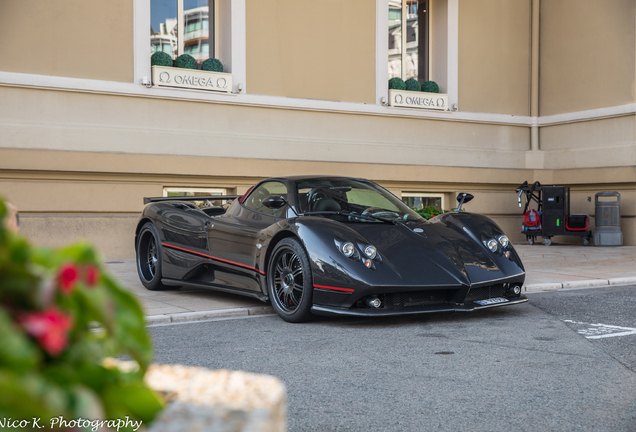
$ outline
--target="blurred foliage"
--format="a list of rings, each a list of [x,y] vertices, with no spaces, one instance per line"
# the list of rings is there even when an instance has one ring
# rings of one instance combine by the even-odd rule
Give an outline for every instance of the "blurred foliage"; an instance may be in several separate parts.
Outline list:
[[[55,250],[33,247],[21,236],[6,229],[3,222],[8,212],[5,204],[0,200],[0,380],[0,418],[41,418],[44,425],[53,417],[103,419],[129,417],[148,423],[162,407],[162,400],[143,383],[143,376],[153,356],[151,341],[145,328],[144,315],[135,298],[104,270],[94,249],[86,243],[80,243]],[[114,366],[106,367],[104,358],[122,355],[132,357],[140,365],[137,371],[123,371]]]

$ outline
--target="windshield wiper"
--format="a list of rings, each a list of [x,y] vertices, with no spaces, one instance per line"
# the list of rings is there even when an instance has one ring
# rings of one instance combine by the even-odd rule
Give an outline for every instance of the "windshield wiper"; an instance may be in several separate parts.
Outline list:
[[[304,215],[302,216],[309,215],[339,215],[352,217],[369,220],[374,220],[381,221],[387,223],[396,224],[396,221],[391,220],[367,214],[368,215],[357,214],[346,211],[340,211],[319,211],[305,212],[300,215]]]

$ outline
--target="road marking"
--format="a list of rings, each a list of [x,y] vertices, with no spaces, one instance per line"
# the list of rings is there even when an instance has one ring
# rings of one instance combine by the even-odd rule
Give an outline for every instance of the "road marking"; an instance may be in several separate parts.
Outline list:
[[[577,330],[577,333],[582,335],[589,339],[598,339],[612,337],[618,337],[636,335],[636,328],[623,327],[619,326],[603,324],[593,324],[569,320],[563,320],[564,322],[579,325],[588,326],[588,328]]]

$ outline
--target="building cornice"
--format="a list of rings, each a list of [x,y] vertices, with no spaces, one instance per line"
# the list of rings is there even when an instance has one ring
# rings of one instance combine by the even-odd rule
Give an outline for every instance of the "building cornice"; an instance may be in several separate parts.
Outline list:
[[[281,109],[325,112],[345,114],[366,115],[474,123],[530,127],[536,124],[540,127],[634,115],[636,115],[636,103],[554,115],[536,117],[489,113],[478,113],[457,111],[435,112],[362,103],[329,101],[248,94],[222,94],[197,90],[173,89],[152,87],[148,88],[138,84],[75,78],[38,75],[8,72],[0,72],[0,86],[74,92],[187,101]]]

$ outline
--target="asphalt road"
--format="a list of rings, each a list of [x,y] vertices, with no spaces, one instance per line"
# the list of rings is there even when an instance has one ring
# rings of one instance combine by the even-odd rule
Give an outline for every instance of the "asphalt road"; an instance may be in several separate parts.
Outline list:
[[[530,303],[467,314],[439,314],[404,318],[370,319],[321,319],[309,324],[297,325],[287,324],[275,316],[163,326],[150,328],[155,340],[156,362],[243,370],[277,376],[287,385],[289,431],[560,431],[636,431],[636,334],[624,329],[636,328],[636,287],[531,294]]]

